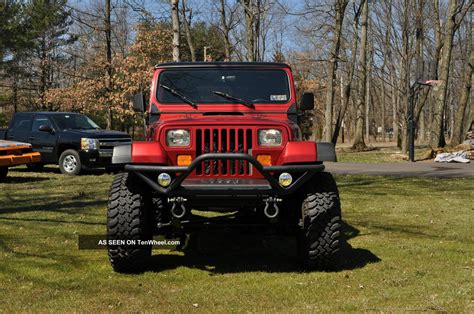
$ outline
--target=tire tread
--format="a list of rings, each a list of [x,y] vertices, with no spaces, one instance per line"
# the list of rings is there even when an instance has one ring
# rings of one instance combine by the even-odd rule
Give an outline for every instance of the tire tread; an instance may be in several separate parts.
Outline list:
[[[324,172],[316,176],[306,191],[305,197],[302,203],[302,207],[303,229],[300,235],[300,249],[304,265],[309,268],[322,269],[330,269],[334,264],[336,255],[340,249],[341,239],[341,214],[339,196],[336,183],[330,173]]]
[[[110,190],[109,197],[107,217],[107,230],[108,240],[148,240],[152,238],[152,234],[146,220],[145,203],[147,197],[138,191],[135,180],[130,173],[119,173],[115,177]],[[108,249],[109,259],[114,270],[118,272],[129,273],[134,273],[143,271],[146,267],[151,254],[151,246],[142,247],[138,247],[114,245],[109,245]]]

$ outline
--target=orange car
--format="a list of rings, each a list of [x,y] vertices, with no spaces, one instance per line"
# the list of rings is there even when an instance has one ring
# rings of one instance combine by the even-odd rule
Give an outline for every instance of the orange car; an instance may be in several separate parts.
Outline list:
[[[32,146],[27,143],[16,142],[10,141],[0,140],[0,181],[4,179],[7,175],[8,171],[8,167],[39,162],[40,162],[41,158],[40,153],[32,151]]]

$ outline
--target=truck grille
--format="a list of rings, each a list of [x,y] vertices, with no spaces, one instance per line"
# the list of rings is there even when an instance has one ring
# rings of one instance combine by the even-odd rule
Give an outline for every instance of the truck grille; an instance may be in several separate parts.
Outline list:
[[[210,128],[196,130],[196,157],[208,153],[240,153],[251,154],[252,146],[253,133],[252,129],[244,128]],[[252,174],[252,166],[247,161],[239,160],[207,160],[196,167],[196,175],[201,175],[236,176],[247,176]]]
[[[113,149],[115,146],[127,144],[131,144],[132,140],[129,138],[100,138],[99,141],[99,155],[102,157],[111,157],[113,153]]]

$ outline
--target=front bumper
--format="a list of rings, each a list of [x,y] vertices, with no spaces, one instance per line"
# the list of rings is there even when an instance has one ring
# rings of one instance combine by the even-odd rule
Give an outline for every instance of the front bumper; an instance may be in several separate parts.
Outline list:
[[[89,168],[96,168],[107,167],[112,166],[112,155],[111,153],[105,154],[100,151],[101,150],[80,150],[79,153],[80,158],[83,165]]]
[[[165,166],[142,164],[129,164],[125,165],[125,170],[134,173],[155,191],[160,194],[170,196],[213,195],[267,195],[284,196],[295,192],[316,173],[324,171],[324,166],[321,162],[317,163],[300,165],[262,166],[254,157],[247,154],[229,153],[210,153],[199,156],[188,166]],[[243,160],[249,162],[265,178],[261,179],[256,179],[227,176],[219,177],[207,177],[205,176],[201,179],[188,179],[191,173],[195,170],[198,165],[207,160]],[[281,172],[288,172],[296,177],[291,185],[287,187],[283,187],[279,185],[277,177]],[[156,175],[165,172],[173,176],[173,180],[169,186],[165,188],[156,183]]]
[[[32,152],[29,144],[7,141],[0,141],[0,167],[10,167],[19,165],[36,163],[41,161],[41,156],[39,152]]]
[[[32,153],[27,153],[20,155],[8,155],[0,156],[0,167],[10,167],[19,165],[37,163],[41,161],[41,158],[40,153],[36,152],[30,152]]]

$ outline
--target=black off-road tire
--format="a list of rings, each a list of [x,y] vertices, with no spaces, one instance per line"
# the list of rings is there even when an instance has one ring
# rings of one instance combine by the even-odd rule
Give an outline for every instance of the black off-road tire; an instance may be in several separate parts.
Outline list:
[[[149,204],[150,198],[141,191],[138,179],[132,173],[120,173],[115,176],[110,192],[109,196],[107,220],[107,235],[108,241],[113,240],[151,240],[153,235],[152,228],[152,220],[147,218],[150,216],[147,210]],[[148,264],[152,251],[152,246],[108,245],[108,251],[109,259],[112,266],[115,271],[123,273],[138,273],[144,271]]]
[[[315,176],[307,185],[302,203],[302,228],[298,236],[298,242],[299,252],[304,266],[309,269],[330,270],[336,266],[336,262],[337,254],[340,249],[341,241],[341,212],[339,195],[336,183],[334,179],[330,173],[324,172]]]
[[[2,181],[7,177],[8,171],[8,167],[0,167],[0,181]]]
[[[68,149],[63,152],[60,156],[59,161],[59,167],[62,174],[73,176],[78,175],[80,174],[83,167],[81,162],[80,157],[77,151],[73,149]]]

